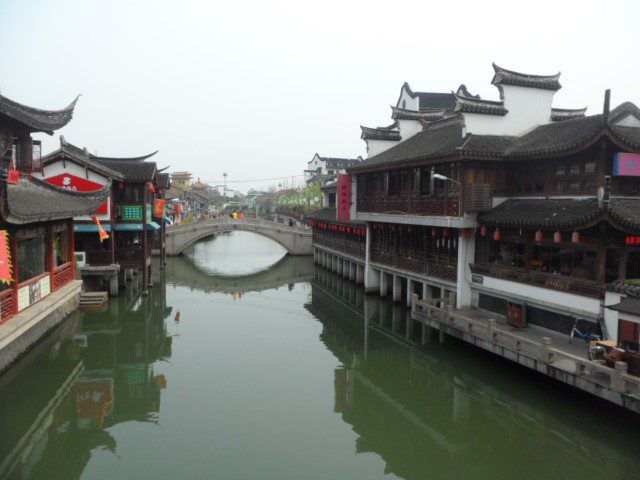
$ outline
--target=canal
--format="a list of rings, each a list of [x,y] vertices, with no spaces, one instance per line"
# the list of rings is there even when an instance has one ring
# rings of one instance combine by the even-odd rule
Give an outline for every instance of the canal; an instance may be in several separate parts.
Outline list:
[[[312,259],[287,257],[277,244],[251,233],[236,232],[197,243],[184,257],[170,258],[166,269],[157,273],[150,295],[144,298],[133,282],[101,311],[81,311],[73,315],[0,379],[0,479],[346,479],[516,479],[567,478],[640,479],[639,419],[449,338],[440,344],[435,335],[422,345],[418,327],[413,326],[404,307],[365,294],[360,287],[313,266]]]

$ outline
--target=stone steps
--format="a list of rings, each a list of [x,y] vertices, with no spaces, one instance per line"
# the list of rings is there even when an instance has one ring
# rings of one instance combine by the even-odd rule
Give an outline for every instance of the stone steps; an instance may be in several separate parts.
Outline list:
[[[80,296],[79,308],[101,308],[108,300],[108,292],[82,292]]]

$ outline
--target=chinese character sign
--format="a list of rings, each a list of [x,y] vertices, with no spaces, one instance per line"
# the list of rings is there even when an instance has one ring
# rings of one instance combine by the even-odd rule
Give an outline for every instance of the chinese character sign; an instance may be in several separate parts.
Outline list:
[[[8,234],[6,230],[0,230],[0,282],[8,284],[12,281],[12,277],[10,252],[8,238]]]
[[[154,215],[157,217],[163,217],[164,215],[165,204],[165,200],[161,199],[156,199],[154,205]]]
[[[340,174],[338,177],[337,206],[338,214],[338,221],[350,221],[351,189],[351,179],[349,174]]]
[[[616,153],[614,156],[614,168],[613,172],[614,176],[640,176],[640,154],[624,153]]]

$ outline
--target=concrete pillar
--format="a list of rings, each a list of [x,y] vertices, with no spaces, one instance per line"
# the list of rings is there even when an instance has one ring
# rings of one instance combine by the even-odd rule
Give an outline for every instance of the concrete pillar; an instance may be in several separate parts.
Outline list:
[[[364,268],[361,264],[356,264],[356,275],[355,279],[357,284],[363,284],[364,280]]]
[[[379,293],[381,297],[386,297],[386,296],[388,292],[388,276],[385,272],[381,271],[379,273]]]
[[[121,268],[119,269],[117,274],[119,287],[122,288],[123,288],[126,282],[126,277],[125,270]]]
[[[402,298],[402,278],[398,275],[393,275],[393,278],[392,283],[393,281],[392,290],[392,297],[394,302],[400,302]]]
[[[380,286],[381,278],[380,273],[375,271],[371,266],[370,256],[371,244],[371,228],[370,224],[367,224],[366,229],[365,254],[364,280],[365,293],[372,293],[381,289],[381,284]]]
[[[331,255],[331,271],[333,272],[337,272],[338,265],[337,267],[338,260],[336,255]]]
[[[460,234],[458,237],[458,250],[457,273],[456,296],[456,308],[462,308],[471,307],[472,301],[471,280],[472,276],[469,265],[474,262],[475,256],[475,236],[471,235],[468,239],[464,237],[464,230],[459,230]]]
[[[110,296],[117,297],[119,292],[117,291],[119,290],[118,275],[116,272],[109,277],[109,294]]]
[[[412,305],[412,298],[414,291],[414,281],[408,278],[407,280],[407,284],[406,301],[407,307],[411,307]]]
[[[342,258],[336,257],[336,272],[338,276],[341,276],[343,273],[343,267],[344,261]]]
[[[433,288],[429,285],[427,283],[423,283],[422,288],[422,299],[425,300],[429,300],[433,298]]]
[[[349,274],[349,278],[351,281],[355,281],[356,280],[356,276],[357,264],[354,262],[350,262]]]
[[[350,276],[351,262],[348,260],[344,260],[343,263],[343,277],[348,279]]]

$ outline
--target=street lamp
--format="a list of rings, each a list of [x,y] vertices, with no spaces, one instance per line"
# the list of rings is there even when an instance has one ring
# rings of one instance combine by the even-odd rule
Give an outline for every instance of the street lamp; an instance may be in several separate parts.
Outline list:
[[[444,181],[448,180],[462,186],[462,184],[456,180],[455,180],[444,175],[439,174],[434,172],[433,177],[435,179]]]

